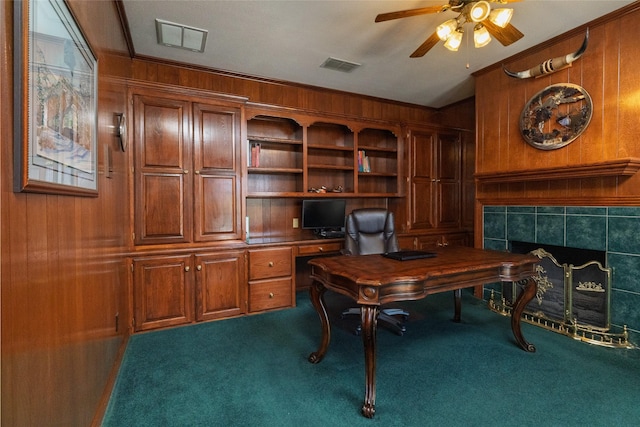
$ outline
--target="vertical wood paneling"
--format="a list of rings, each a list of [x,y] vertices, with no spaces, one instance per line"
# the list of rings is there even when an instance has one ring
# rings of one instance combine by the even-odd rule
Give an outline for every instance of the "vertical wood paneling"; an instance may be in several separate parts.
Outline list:
[[[498,66],[486,70],[476,77],[476,118],[478,125],[477,172],[485,173],[553,167],[562,168],[628,157],[640,157],[640,120],[640,75],[637,71],[640,67],[640,13],[637,8],[591,26],[589,44],[586,53],[569,68],[544,77],[522,80],[512,79],[502,75]],[[520,112],[526,102],[536,93],[550,84],[574,83],[583,86],[591,95],[593,102],[593,116],[589,127],[579,138],[564,148],[548,151],[535,149],[527,144],[520,135],[518,125]],[[572,204],[634,204],[640,196],[639,177],[601,177],[537,182],[483,185],[479,187],[477,195],[480,199],[531,204],[556,204],[570,200]],[[586,32],[582,29],[505,64],[509,70],[518,71],[530,68],[548,59],[574,52],[581,44]]]
[[[640,156],[640,145],[637,140],[640,133],[640,93],[640,75],[638,71],[640,67],[640,46],[638,42],[640,35],[639,14],[626,16],[620,19],[620,27],[623,29],[619,35],[619,92],[620,96],[618,104],[619,110],[619,126],[617,130],[619,135],[617,156]]]
[[[112,70],[114,75],[127,77],[129,62],[122,54],[126,50],[123,35],[113,29],[119,26],[114,2],[68,1],[99,58],[98,129],[98,198],[13,193],[12,172],[13,109],[12,100],[12,23],[13,2],[2,2],[0,8],[0,41],[0,79],[3,90],[0,95],[0,110],[5,120],[0,121],[0,194],[2,207],[1,262],[1,353],[2,425],[89,425],[104,403],[103,396],[112,369],[127,335],[127,275],[122,255],[125,251],[128,215],[126,153],[120,152],[113,133],[114,113],[126,111],[125,88],[107,82],[104,78]],[[108,148],[112,150],[113,170],[111,178],[106,178],[104,154]],[[119,331],[115,327],[115,313],[121,315]],[[112,52],[113,60],[104,60],[106,51]]]

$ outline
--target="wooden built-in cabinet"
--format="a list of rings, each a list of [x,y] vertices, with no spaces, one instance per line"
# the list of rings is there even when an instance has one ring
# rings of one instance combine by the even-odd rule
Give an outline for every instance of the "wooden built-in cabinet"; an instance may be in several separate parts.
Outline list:
[[[189,323],[194,320],[194,302],[193,283],[191,271],[192,265],[192,256],[187,255],[173,256],[146,257],[133,260],[133,275],[134,331],[140,331]]]
[[[410,196],[408,229],[413,230],[431,230],[441,228],[461,228],[461,179],[462,175],[461,150],[461,137],[459,132],[437,130],[413,130],[409,132],[410,149]]]
[[[246,312],[246,302],[247,298],[245,282],[247,282],[245,262],[245,251],[220,251],[222,252],[195,254],[195,321],[201,321],[210,320],[240,315]]]
[[[473,241],[473,217],[475,184],[473,175],[474,167],[474,142],[473,133],[469,131],[434,127],[407,127],[406,132],[408,149],[406,161],[408,165],[407,178],[408,189],[406,199],[392,201],[392,208],[396,213],[396,226],[400,231],[400,247],[407,249],[426,249],[454,245],[471,245]]]
[[[295,305],[294,262],[293,247],[284,247],[249,250],[249,312],[255,312],[293,306]]]
[[[302,199],[328,197],[347,199],[347,212],[362,207],[384,207],[394,210],[402,248],[423,249],[469,242],[463,228],[461,202],[464,177],[462,132],[448,129],[412,128],[407,131],[408,152],[404,149],[403,128],[399,123],[332,116],[248,103],[243,100],[146,84],[130,88],[133,130],[132,171],[134,252],[132,256],[134,317],[135,332],[295,306],[295,290],[309,286],[307,262],[310,257],[341,253],[342,241],[314,241],[313,231],[300,228]]]
[[[241,137],[243,100],[222,96],[206,96],[200,92],[184,91],[152,85],[132,85],[130,90],[133,124],[132,162],[133,166],[133,241],[136,248],[132,263],[133,279],[134,330],[139,331],[239,315],[247,311],[247,286],[245,250],[217,250],[212,246],[217,242],[239,240],[243,237],[242,220],[242,158]],[[158,246],[163,253],[156,255]]]
[[[420,235],[407,235],[399,236],[399,244],[401,249],[426,250],[450,246],[469,246],[473,243],[471,234],[467,231],[461,231],[459,232],[435,233]]]
[[[133,259],[134,287],[133,291],[134,307],[134,331],[141,331],[185,324],[197,321],[209,320],[240,315],[246,312],[246,284],[245,251],[227,251],[223,252],[201,253],[191,255],[165,255],[141,257]]]
[[[134,89],[132,95],[134,131],[134,240],[136,245],[201,242],[241,238],[241,164],[240,148],[241,110],[239,105],[214,99],[195,98],[159,90]]]

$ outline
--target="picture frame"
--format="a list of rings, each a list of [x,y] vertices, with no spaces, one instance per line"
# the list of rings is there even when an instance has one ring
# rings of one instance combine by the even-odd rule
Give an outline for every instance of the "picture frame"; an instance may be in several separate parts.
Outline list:
[[[67,3],[63,0],[21,0],[14,3],[14,191],[83,196],[98,196],[97,147],[97,59]]]

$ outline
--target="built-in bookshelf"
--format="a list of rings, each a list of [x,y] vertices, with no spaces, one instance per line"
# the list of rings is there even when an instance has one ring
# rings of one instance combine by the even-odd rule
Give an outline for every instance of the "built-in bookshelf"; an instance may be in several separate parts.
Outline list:
[[[401,194],[399,167],[399,140],[396,129],[391,125],[389,129],[368,127],[363,128],[362,123],[345,121],[341,123],[323,119],[315,120],[311,117],[280,117],[266,114],[253,116],[247,122],[247,153],[248,197],[395,197]],[[367,168],[362,162],[366,158]]]
[[[249,195],[266,195],[270,194],[277,195],[284,193],[298,193],[303,192],[303,127],[291,119],[266,116],[258,116],[248,121],[247,125],[248,141],[247,160],[248,190]]]
[[[398,180],[398,139],[391,130],[366,128],[362,130],[358,133],[358,150],[362,159],[362,167],[358,167],[358,193],[399,193]]]

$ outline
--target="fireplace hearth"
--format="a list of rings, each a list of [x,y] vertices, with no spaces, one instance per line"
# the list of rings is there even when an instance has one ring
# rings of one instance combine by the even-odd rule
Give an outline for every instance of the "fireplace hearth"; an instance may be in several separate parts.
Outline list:
[[[631,348],[626,324],[621,334],[614,334],[610,330],[611,269],[604,267],[606,260],[606,252],[517,241],[511,241],[510,246],[512,252],[521,253],[531,253],[540,258],[535,279],[537,283],[536,297],[525,308],[523,321],[590,343],[610,347]],[[510,315],[517,296],[525,283],[512,282],[502,284],[502,296],[499,302],[495,300],[495,294],[492,290],[489,306],[492,310],[504,315]]]

